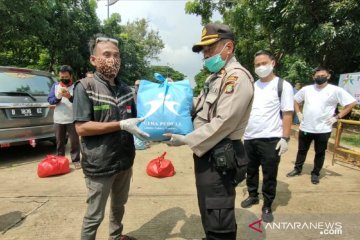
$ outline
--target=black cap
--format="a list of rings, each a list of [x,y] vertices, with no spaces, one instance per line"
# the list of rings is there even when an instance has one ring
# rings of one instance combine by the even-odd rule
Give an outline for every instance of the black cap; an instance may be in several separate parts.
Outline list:
[[[199,52],[202,50],[203,46],[210,45],[222,39],[227,39],[234,40],[234,36],[230,29],[227,25],[213,23],[209,23],[204,27],[202,31],[201,42],[198,43],[193,46],[192,49],[193,52]]]

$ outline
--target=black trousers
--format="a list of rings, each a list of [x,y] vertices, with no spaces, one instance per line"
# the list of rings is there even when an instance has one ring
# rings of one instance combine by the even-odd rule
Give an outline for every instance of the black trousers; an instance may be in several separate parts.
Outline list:
[[[71,148],[70,153],[72,162],[79,162],[80,160],[80,150],[79,137],[75,129],[75,125],[71,123],[72,124],[54,124],[56,139],[57,151],[57,155],[60,156],[65,156],[66,134],[67,132],[71,143]]]
[[[258,138],[260,139],[245,140],[245,148],[249,161],[247,171],[247,177],[246,181],[249,194],[249,196],[254,197],[258,197],[259,175],[259,167],[261,166],[263,175],[263,179],[262,192],[264,199],[264,207],[271,207],[272,203],[275,198],[276,194],[277,178],[278,168],[280,160],[280,156],[278,156],[278,150],[275,149],[278,142],[279,142],[280,138]]]
[[[319,176],[321,170],[323,166],[325,158],[325,153],[331,133],[312,133],[304,132],[300,130],[298,140],[298,150],[295,165],[295,169],[301,172],[304,163],[306,159],[307,153],[310,147],[312,141],[314,140],[315,157],[314,160],[314,167],[311,173],[312,174]]]
[[[236,171],[228,171],[225,175],[214,169],[211,159],[211,150],[200,158],[193,154],[194,162],[195,174],[198,202],[202,223],[206,236],[207,240],[236,240],[236,230],[237,228],[235,216],[235,200],[236,194],[235,187],[232,182]],[[244,147],[240,140],[235,140],[233,144],[237,159],[238,158],[245,158],[245,152]]]

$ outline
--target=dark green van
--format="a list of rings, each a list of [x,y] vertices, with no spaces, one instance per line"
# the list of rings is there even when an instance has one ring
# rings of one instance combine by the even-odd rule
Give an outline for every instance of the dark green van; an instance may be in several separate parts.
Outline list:
[[[0,148],[9,147],[14,145],[29,144],[33,146],[39,141],[49,140],[54,141],[55,137],[53,126],[53,110],[49,108],[49,104],[46,99],[55,80],[51,74],[47,72],[34,70],[30,69],[0,66]]]

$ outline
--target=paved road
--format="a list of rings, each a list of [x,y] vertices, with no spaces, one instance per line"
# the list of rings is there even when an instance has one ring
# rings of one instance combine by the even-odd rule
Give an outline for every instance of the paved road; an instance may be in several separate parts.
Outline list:
[[[274,206],[275,223],[269,225],[254,223],[260,218],[261,204],[248,209],[242,209],[239,204],[247,195],[245,183],[237,187],[236,213],[238,224],[238,239],[244,240],[259,239],[359,239],[360,209],[360,169],[347,165],[331,165],[331,153],[328,153],[319,185],[313,185],[310,181],[310,173],[314,154],[311,149],[302,176],[289,179],[285,175],[292,168],[296,154],[297,140],[292,138],[289,151],[282,157],[279,171],[277,196]],[[0,149],[0,239],[8,240],[79,239],[82,219],[86,206],[86,190],[82,171],[73,170],[68,174],[61,176],[41,179],[36,176],[37,163],[46,155],[54,152],[54,148],[49,144],[41,144],[35,149],[28,146],[9,149]],[[187,239],[199,239],[203,236],[197,204],[193,172],[192,154],[186,146],[170,148],[163,144],[152,144],[151,148],[145,151],[138,151],[134,167],[134,171],[129,200],[126,206],[125,227],[124,232],[133,235],[140,240]],[[173,178],[159,179],[148,177],[145,172],[147,162],[164,152],[168,151],[167,157],[172,160],[177,172]],[[108,211],[103,222],[98,231],[98,239],[107,239],[108,219]],[[253,228],[248,227],[253,222]]]

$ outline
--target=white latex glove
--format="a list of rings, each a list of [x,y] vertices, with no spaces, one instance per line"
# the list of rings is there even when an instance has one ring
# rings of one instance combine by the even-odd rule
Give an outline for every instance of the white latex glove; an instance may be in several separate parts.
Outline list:
[[[336,116],[332,116],[334,117],[331,117],[326,120],[326,124],[331,125],[332,125],[339,120],[338,119]]]
[[[122,120],[119,122],[121,130],[124,130],[132,134],[138,138],[142,140],[146,140],[150,135],[149,134],[142,131],[137,127],[137,124],[144,121],[146,119],[142,118],[129,118],[131,119]]]
[[[288,143],[285,139],[281,138],[277,144],[275,149],[280,151],[279,152],[278,154],[279,156],[285,153],[288,149]]]
[[[303,121],[303,117],[304,118],[302,113],[300,112],[295,113],[297,114],[298,119],[300,123]]]
[[[166,141],[164,141],[167,145],[172,146],[178,146],[185,145],[187,144],[185,140],[185,136],[183,135],[175,134],[171,134],[171,136],[170,140]],[[164,134],[164,136],[168,136],[170,135]]]

